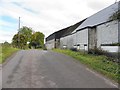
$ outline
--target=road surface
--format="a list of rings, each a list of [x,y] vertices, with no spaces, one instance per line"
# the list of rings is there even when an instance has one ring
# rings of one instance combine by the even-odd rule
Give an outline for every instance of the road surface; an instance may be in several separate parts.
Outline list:
[[[22,50],[18,52],[9,60],[8,60],[6,64],[3,65],[2,74],[2,87],[5,88],[116,88],[116,85],[115,85],[107,79],[100,75],[92,71],[85,66],[80,63],[72,58],[63,54],[56,53],[51,51],[35,50]]]

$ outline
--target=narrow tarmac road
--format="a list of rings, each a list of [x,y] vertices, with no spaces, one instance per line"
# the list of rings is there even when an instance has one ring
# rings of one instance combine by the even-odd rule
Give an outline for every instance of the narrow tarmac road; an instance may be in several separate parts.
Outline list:
[[[2,87],[5,88],[116,88],[116,86],[111,82],[100,75],[88,69],[88,68],[81,64],[76,60],[68,56],[50,51],[36,50],[22,50],[18,52],[3,66],[2,73]]]

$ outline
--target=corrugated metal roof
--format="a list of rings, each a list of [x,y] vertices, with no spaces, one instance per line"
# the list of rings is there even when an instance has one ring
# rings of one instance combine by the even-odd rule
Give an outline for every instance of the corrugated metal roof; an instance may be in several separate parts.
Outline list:
[[[77,27],[83,23],[86,19],[83,20],[69,27],[66,31],[62,36],[63,37],[64,37],[71,34]]]
[[[112,14],[113,16],[113,12],[114,14],[117,10],[118,12],[118,2],[114,4],[113,4],[110,6],[106,8],[91,16],[86,19],[75,31],[86,27],[90,27],[88,26],[92,27],[105,22],[109,21],[109,18]]]
[[[47,41],[54,39],[60,39],[61,37],[67,30],[68,29],[71,27],[69,25],[69,27],[62,29],[51,34],[46,38],[46,42]]]

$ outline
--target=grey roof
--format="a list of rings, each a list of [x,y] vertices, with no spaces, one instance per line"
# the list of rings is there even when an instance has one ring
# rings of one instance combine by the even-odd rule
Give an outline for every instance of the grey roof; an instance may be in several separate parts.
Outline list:
[[[70,25],[69,27],[62,29],[51,34],[46,38],[46,42],[47,41],[55,39],[60,39],[62,36],[66,31],[66,30],[70,28]]]
[[[75,29],[78,30],[86,27],[90,27],[88,26],[92,27],[100,24],[105,22],[109,21],[109,18],[112,14],[113,16],[113,12],[114,14],[117,10],[118,12],[118,4],[120,2],[118,2],[114,4],[113,4],[110,6],[104,9],[93,15],[89,17],[77,28]]]
[[[64,28],[53,33],[49,35],[46,39],[46,41],[48,41],[54,39],[61,39],[59,38],[64,37],[71,34],[78,26],[86,20],[86,19],[83,20],[77,23],[66,28]]]
[[[75,24],[70,26],[65,32],[62,36],[63,37],[64,37],[71,34],[77,27],[83,23],[86,19],[83,20]]]

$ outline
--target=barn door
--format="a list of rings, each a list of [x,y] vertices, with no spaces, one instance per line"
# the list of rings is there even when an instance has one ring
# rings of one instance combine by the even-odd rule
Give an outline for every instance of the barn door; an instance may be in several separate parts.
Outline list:
[[[93,28],[89,28],[88,33],[88,49],[89,51],[94,50],[97,48],[97,32],[96,27],[91,27]]]

